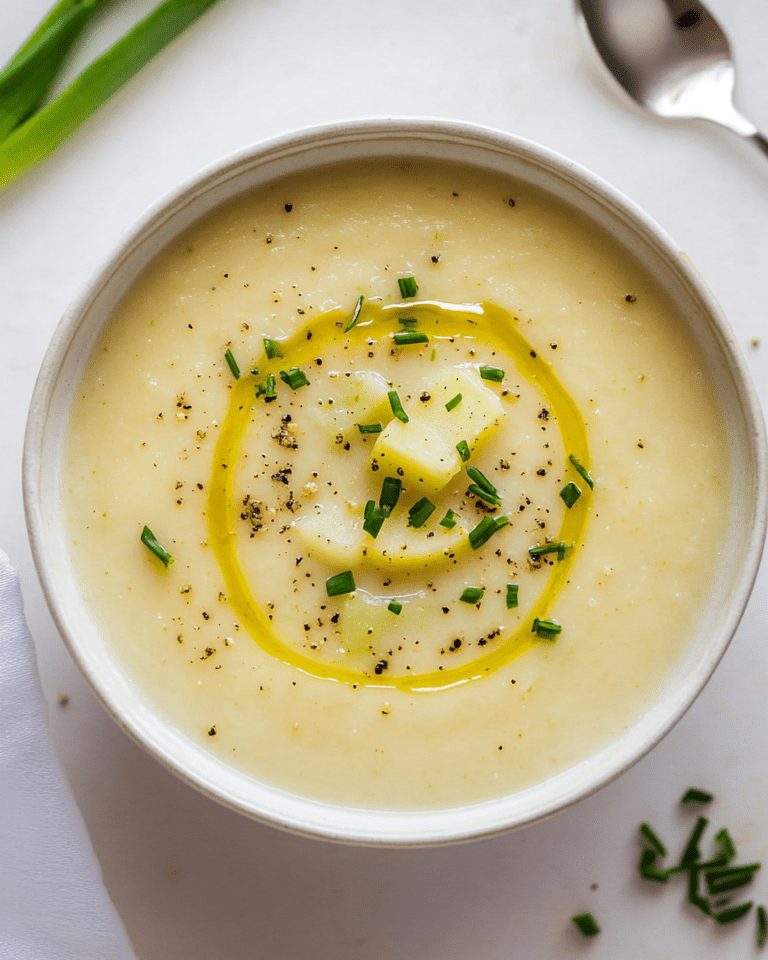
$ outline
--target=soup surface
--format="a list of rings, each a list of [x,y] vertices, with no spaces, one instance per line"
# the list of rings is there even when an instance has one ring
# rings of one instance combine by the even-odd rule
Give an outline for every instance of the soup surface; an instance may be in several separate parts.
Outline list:
[[[215,211],[173,242],[135,283],[93,351],[73,408],[63,479],[72,558],[84,594],[117,663],[158,711],[203,748],[261,780],[320,799],[374,807],[416,808],[479,801],[530,786],[582,761],[628,727],[649,703],[684,650],[713,578],[728,481],[721,420],[694,344],[650,275],[606,234],[577,212],[527,184],[465,167],[398,158],[309,171],[267,185]]]

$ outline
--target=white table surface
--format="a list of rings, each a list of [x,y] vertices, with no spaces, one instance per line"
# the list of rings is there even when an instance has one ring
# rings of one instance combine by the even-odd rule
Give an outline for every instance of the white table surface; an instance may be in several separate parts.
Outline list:
[[[633,769],[589,799],[543,824],[486,841],[423,851],[365,850],[294,837],[239,817],[179,782],[119,731],[78,673],[48,615],[32,562],[24,521],[20,477],[25,414],[38,368],[58,319],[109,250],[142,213],[184,177],[249,143],[307,124],[374,115],[433,115],[500,127],[569,155],[628,194],[683,246],[720,300],[746,356],[765,408],[768,392],[768,158],[711,125],[649,120],[613,95],[592,60],[568,0],[388,0],[223,0],[122,90],[48,161],[0,197],[0,544],[19,568],[57,750],[90,833],[107,886],[141,960],[541,960],[560,957],[693,959],[756,957],[754,917],[722,930],[686,905],[682,883],[659,889],[636,879],[637,824],[648,818],[674,846],[683,841],[691,822],[674,808],[684,788],[694,783],[716,793],[712,822],[730,827],[744,862],[768,858],[768,670],[766,664],[768,569],[764,564],[744,620],[713,680],[674,731]],[[736,51],[741,109],[768,131],[768,7],[763,0],[711,0],[711,7],[729,33]],[[53,0],[0,0],[0,59],[12,54]],[[80,63],[154,6],[153,0],[121,0],[77,52]],[[600,937],[585,941],[570,927],[571,914],[592,910],[604,927]],[[768,876],[755,883],[756,902],[768,903]]]

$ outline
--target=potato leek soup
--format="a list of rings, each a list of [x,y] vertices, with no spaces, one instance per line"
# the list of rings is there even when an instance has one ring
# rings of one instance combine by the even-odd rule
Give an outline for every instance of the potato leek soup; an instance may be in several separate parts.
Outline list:
[[[72,558],[83,593],[120,669],[168,721],[213,754],[262,781],[322,800],[379,808],[443,807],[514,793],[586,759],[633,724],[683,653],[714,575],[729,482],[720,417],[694,343],[650,275],[605,232],[570,207],[525,183],[475,168],[399,158],[314,169],[268,184],[214,211],[167,247],[132,287],[95,347],[73,406],[63,482]]]

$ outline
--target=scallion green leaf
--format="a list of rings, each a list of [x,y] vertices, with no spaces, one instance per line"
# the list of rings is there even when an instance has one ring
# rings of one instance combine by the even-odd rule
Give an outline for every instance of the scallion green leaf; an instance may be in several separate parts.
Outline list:
[[[478,549],[486,543],[497,531],[510,522],[506,516],[497,516],[497,517],[485,516],[473,530],[469,532],[469,541],[473,549]]]
[[[363,294],[359,296],[351,318],[345,327],[343,332],[345,333],[352,329],[358,322],[362,309],[364,298]]]
[[[351,571],[345,571],[345,572],[335,575],[327,579],[326,584],[326,589],[328,597],[332,597],[354,592],[356,587],[353,575]]]
[[[446,410],[450,412],[461,402],[463,394],[459,393],[446,403],[445,406]]]
[[[568,509],[572,508],[581,495],[581,490],[574,482],[570,481],[560,490],[560,496]]]
[[[363,530],[370,534],[375,539],[376,539],[386,518],[389,514],[375,505],[375,501],[371,500],[366,503],[363,527]]]
[[[571,917],[572,921],[583,936],[590,937],[600,934],[600,928],[592,913],[584,913]]]
[[[585,468],[573,454],[569,455],[569,460],[583,480],[587,483],[591,490],[594,488],[594,482],[586,468]]]
[[[230,349],[227,349],[225,353],[225,359],[235,379],[239,379],[241,375],[239,367]]]
[[[485,592],[485,588],[481,587],[466,587],[463,591],[460,597],[460,601],[469,604],[476,604],[480,602]]]
[[[383,480],[379,503],[380,508],[386,511],[387,515],[396,507],[402,490],[402,481],[398,478],[387,477]]]
[[[456,449],[462,461],[467,462],[470,458],[470,452],[468,444],[466,440],[460,440],[456,445]]]
[[[506,609],[513,609],[518,607],[519,595],[519,585],[516,583],[507,583],[506,588]]]
[[[263,338],[264,347],[267,359],[282,358],[283,354],[281,344],[277,340],[267,337]]]
[[[421,527],[436,509],[435,505],[425,497],[415,503],[409,511],[408,518],[408,525],[415,528]]]
[[[0,190],[4,189],[51,153],[83,122],[158,52],[214,4],[217,0],[165,0],[157,8],[86,68],[59,96],[14,129],[0,145]]]
[[[167,567],[175,561],[171,555],[158,541],[148,526],[145,525],[140,538],[142,543]]]
[[[539,638],[547,640],[554,640],[562,631],[562,627],[560,623],[551,618],[534,618],[531,632],[535,632]]]
[[[490,482],[480,470],[473,466],[471,466],[466,468],[467,475],[478,485],[492,495],[497,496],[498,492],[497,488]]]
[[[391,389],[388,394],[391,409],[395,417],[400,421],[404,423],[409,423],[409,418],[403,407],[397,391]]]
[[[405,331],[393,334],[393,339],[396,345],[404,345],[429,344],[429,337],[427,333],[418,331]]]
[[[476,484],[470,484],[468,487],[467,492],[493,505],[500,505],[503,501],[496,495],[490,493],[485,489]]]
[[[294,391],[309,384],[309,380],[301,369],[297,367],[292,367],[288,371],[282,370],[279,371],[280,378]]]
[[[503,369],[486,365],[482,365],[479,369],[480,377],[486,380],[499,383],[504,379],[505,373]]]
[[[416,296],[418,291],[418,284],[413,276],[398,278],[398,284],[401,297],[404,299],[412,298]]]

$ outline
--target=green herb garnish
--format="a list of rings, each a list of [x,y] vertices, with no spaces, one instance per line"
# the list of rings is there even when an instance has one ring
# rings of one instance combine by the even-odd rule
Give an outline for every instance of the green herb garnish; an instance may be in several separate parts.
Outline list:
[[[239,367],[230,349],[227,349],[225,353],[225,359],[235,379],[239,379],[241,375]]]
[[[377,434],[382,431],[382,427],[381,423],[377,423],[373,424],[357,424],[358,429],[361,434]]]
[[[356,587],[353,575],[351,571],[345,571],[345,572],[335,575],[327,579],[326,584],[326,589],[328,597],[332,597],[354,592]]]
[[[590,475],[586,469],[573,454],[570,454],[569,460],[583,480],[587,483],[591,490],[594,488],[594,482]]]
[[[505,371],[500,368],[483,365],[479,369],[480,377],[486,380],[499,383],[504,379]]]
[[[388,516],[397,504],[402,490],[402,481],[398,478],[387,477],[383,480],[379,503],[379,506]]]
[[[418,324],[417,318],[408,316],[403,317],[398,317],[398,322],[406,329],[413,330]]]
[[[468,487],[467,492],[493,505],[500,505],[502,502],[498,496],[490,493],[485,489],[476,484],[470,484]]]
[[[398,284],[401,297],[404,299],[412,298],[416,296],[418,291],[418,284],[413,276],[398,278]]]
[[[282,358],[283,356],[281,345],[278,341],[267,337],[263,338],[264,347],[267,359]]]
[[[583,913],[585,914],[574,915],[571,919],[581,934],[587,937],[595,936],[600,933],[600,928],[592,913]]]
[[[409,423],[409,418],[403,407],[398,394],[396,390],[390,390],[388,394],[391,409],[395,417],[400,421],[404,423]]]
[[[351,318],[345,327],[343,332],[345,333],[352,329],[357,323],[361,314],[364,296],[360,294]]]
[[[370,534],[376,540],[384,521],[389,514],[388,511],[383,510],[376,506],[375,501],[369,500],[366,505],[364,516],[363,530]]]
[[[274,374],[270,374],[266,377],[265,392],[264,390],[265,400],[270,401],[276,398],[276,382]]]
[[[406,331],[393,334],[393,339],[396,345],[405,345],[426,344],[430,341],[427,333],[416,331]]]
[[[449,509],[443,518],[438,524],[448,529],[455,527],[457,523],[456,516],[455,512],[451,509]]]
[[[581,495],[581,490],[574,482],[569,481],[560,492],[560,496],[568,509],[572,508]]]
[[[309,380],[301,369],[296,366],[287,371],[283,370],[279,371],[280,378],[294,391],[309,384]]]
[[[757,921],[757,932],[756,941],[758,947],[764,947],[768,938],[768,918],[765,906],[762,905],[758,906],[756,911]]]
[[[476,604],[480,602],[485,592],[485,588],[479,587],[466,587],[460,597],[460,601],[469,604]]]
[[[421,527],[436,509],[435,505],[425,497],[415,503],[409,511],[408,525],[415,528]]]
[[[392,600],[388,605],[387,609],[396,615],[399,615],[401,612],[403,607],[402,603]]]
[[[469,541],[473,549],[478,549],[483,545],[500,529],[511,522],[506,516],[496,516],[498,517],[485,516],[473,530],[469,532]]]
[[[560,542],[531,547],[527,550],[531,557],[539,557],[556,552],[558,560],[563,560],[565,555],[565,551],[572,548],[561,540]]]
[[[87,18],[99,4],[89,3],[82,16],[72,11],[73,3],[59,2],[2,74],[11,85],[19,82],[27,70],[39,70],[40,82],[33,85],[28,100],[25,95],[18,101],[16,118],[6,112],[6,125],[22,119],[0,144],[0,190],[4,189],[51,153],[83,122],[158,52],[206,11],[217,0],[166,0],[91,64],[51,103],[34,113],[34,100],[39,98],[53,78],[69,43],[82,28]],[[59,22],[67,15],[73,18],[62,27]],[[45,47],[52,51],[47,57]]]
[[[696,803],[700,803],[705,804],[711,802],[714,798],[712,794],[697,788],[688,788],[680,801],[681,804]]]
[[[459,393],[446,403],[445,406],[446,410],[450,412],[461,402],[463,394]]]
[[[562,627],[560,623],[550,618],[534,618],[531,632],[535,632],[539,638],[547,640],[554,640],[562,631]]]
[[[507,583],[506,588],[506,609],[512,609],[518,607],[519,585],[515,583]]]
[[[471,466],[466,468],[467,475],[479,486],[485,490],[490,494],[496,496],[498,495],[498,490],[485,476],[480,470],[473,466]]]
[[[456,445],[456,449],[462,461],[467,462],[470,458],[470,452],[468,444],[466,440],[460,440]]]
[[[174,562],[174,558],[158,541],[148,526],[145,525],[140,538],[142,543],[167,567]]]

